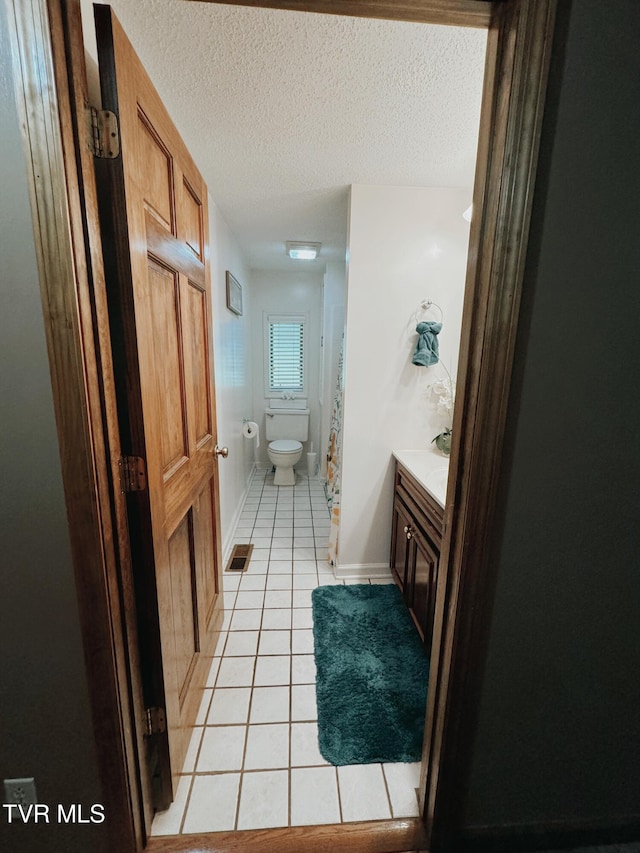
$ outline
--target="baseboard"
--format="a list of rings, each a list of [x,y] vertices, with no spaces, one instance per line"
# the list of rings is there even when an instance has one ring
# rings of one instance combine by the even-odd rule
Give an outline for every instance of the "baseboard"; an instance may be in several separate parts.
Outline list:
[[[223,569],[227,564],[230,557],[234,539],[240,516],[246,500],[253,479],[257,468],[256,464],[254,463],[247,479],[244,490],[236,508],[230,527],[231,532],[226,541],[222,543]]]
[[[578,847],[601,845],[623,844],[640,842],[640,815],[609,820],[566,821],[535,825],[515,825],[495,827],[479,827],[466,829],[461,831],[454,845],[455,853],[533,853],[533,851],[568,850]]]
[[[391,571],[388,563],[381,563],[377,564],[340,564],[333,568],[336,578],[345,579],[360,578],[364,579],[369,578],[388,578],[391,583],[392,579]]]

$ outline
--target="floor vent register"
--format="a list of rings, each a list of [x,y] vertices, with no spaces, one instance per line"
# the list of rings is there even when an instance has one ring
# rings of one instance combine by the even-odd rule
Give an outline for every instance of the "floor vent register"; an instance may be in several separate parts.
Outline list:
[[[229,561],[226,567],[225,571],[230,572],[243,572],[247,570],[253,549],[253,544],[238,544],[233,547]]]

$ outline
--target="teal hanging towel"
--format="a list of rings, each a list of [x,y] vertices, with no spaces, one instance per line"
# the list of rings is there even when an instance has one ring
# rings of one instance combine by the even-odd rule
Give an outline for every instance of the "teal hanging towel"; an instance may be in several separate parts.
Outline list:
[[[442,323],[436,322],[420,322],[415,329],[419,336],[415,352],[412,359],[412,363],[419,366],[430,366],[436,364],[439,360],[439,348],[437,336],[442,329]]]

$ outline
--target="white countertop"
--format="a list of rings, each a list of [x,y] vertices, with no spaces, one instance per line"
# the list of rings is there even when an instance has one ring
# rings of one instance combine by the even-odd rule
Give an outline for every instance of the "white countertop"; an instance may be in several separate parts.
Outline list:
[[[438,502],[444,508],[445,503],[449,463],[449,459],[434,448],[425,450],[392,450],[393,455]]]

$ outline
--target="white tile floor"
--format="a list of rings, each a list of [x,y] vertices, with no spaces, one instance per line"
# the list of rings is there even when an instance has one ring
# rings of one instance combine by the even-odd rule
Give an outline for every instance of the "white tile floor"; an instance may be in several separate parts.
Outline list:
[[[321,483],[298,476],[296,487],[275,487],[272,472],[256,471],[240,518],[235,542],[255,544],[247,573],[224,573],[225,630],[214,659],[174,803],[153,820],[152,835],[162,835],[280,827],[416,816],[420,764],[381,764],[334,767],[325,761],[318,750],[311,600],[311,592],[317,585],[338,583],[326,561],[330,517]]]

